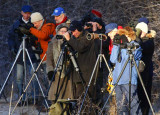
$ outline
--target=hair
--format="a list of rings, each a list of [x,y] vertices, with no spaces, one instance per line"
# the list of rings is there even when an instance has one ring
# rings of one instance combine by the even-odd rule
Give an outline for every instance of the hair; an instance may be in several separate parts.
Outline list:
[[[131,27],[127,26],[123,28],[128,31],[128,37],[131,38],[132,41],[136,39],[136,34],[134,30],[133,32],[133,29]]]

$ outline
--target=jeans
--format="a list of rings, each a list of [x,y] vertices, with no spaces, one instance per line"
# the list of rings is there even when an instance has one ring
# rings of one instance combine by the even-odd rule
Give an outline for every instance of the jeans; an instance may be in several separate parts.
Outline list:
[[[129,115],[129,85],[127,84],[123,85],[117,85],[115,89],[116,95],[117,111],[118,115]],[[131,85],[131,109],[130,111],[131,115],[140,115],[142,114],[141,111],[139,104],[139,102],[137,94],[137,86],[135,85]]]
[[[17,64],[17,75],[16,82],[18,87],[19,93],[20,96],[23,92],[23,88],[24,74],[24,65],[22,64]],[[39,92],[39,88],[37,80],[35,76],[34,77],[31,83],[32,85],[32,91],[31,89],[32,98],[36,97],[35,98],[35,99],[38,98]],[[30,76],[31,74],[32,76],[34,72],[31,66],[32,65],[28,65],[27,63],[26,68],[28,68]],[[36,69],[37,65],[36,63],[33,63],[34,69]],[[25,93],[22,99],[24,102],[25,98]],[[35,94],[34,92],[35,90]]]

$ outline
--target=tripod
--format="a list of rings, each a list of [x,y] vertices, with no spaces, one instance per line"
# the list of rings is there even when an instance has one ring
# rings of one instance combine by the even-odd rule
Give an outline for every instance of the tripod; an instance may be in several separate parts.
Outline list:
[[[48,95],[49,91],[54,80],[58,70],[59,71],[60,71],[58,83],[57,87],[56,94],[55,102],[57,102],[59,95],[59,93],[57,96],[57,92],[60,93],[58,92],[60,79],[63,67],[64,63],[63,65],[64,59],[64,55],[66,51],[68,53],[69,51],[69,56],[70,60],[72,63],[74,67],[76,72],[78,72],[79,77],[81,80],[84,87],[85,89],[85,82],[82,76],[79,68],[75,58],[74,55],[74,54],[71,48],[68,44],[67,41],[64,41],[62,45],[60,46],[62,46],[58,59],[56,63],[56,65],[54,69],[53,75],[48,88],[47,90],[47,94],[45,95]],[[40,115],[40,111],[39,110],[39,115]],[[67,76],[65,75],[65,77],[69,77]]]
[[[99,36],[100,42],[100,53],[98,55],[95,65],[90,78],[88,85],[86,88],[85,93],[83,98],[82,103],[78,112],[78,115],[80,115],[84,102],[86,98],[87,93],[91,84],[93,77],[97,67],[99,64],[97,63],[100,63],[100,68],[101,66],[102,59],[104,59],[107,69],[108,67],[109,73],[111,76],[112,72],[108,64],[104,55],[103,53],[102,55],[102,44],[103,40],[102,35],[100,38]]]
[[[109,99],[111,96],[113,92],[118,84],[119,80],[120,80],[122,75],[123,75],[124,70],[125,70],[128,63],[129,61],[130,63],[129,68],[130,66],[130,70],[129,79],[130,77],[129,82],[129,115],[131,115],[131,85],[132,71],[132,63],[135,65],[136,71],[138,74],[138,76],[140,80],[142,86],[146,96],[152,112],[153,114],[154,115],[155,115],[153,108],[151,104],[151,102],[146,91],[144,84],[141,77],[140,73],[138,69],[138,67],[135,60],[133,53],[133,52],[136,48],[135,46],[133,47],[129,47],[131,46],[127,44],[127,49],[129,56],[124,65],[121,72],[120,73],[114,86],[104,105],[99,113],[99,115],[101,115],[105,107],[109,100]]]
[[[7,83],[11,73],[17,61],[19,56],[20,56],[21,51],[23,51],[23,59],[25,71],[25,77],[26,75],[26,56],[25,55],[27,54],[29,61],[32,67],[33,71],[35,71],[33,64],[29,55],[29,53],[25,46],[26,45],[25,41],[28,37],[25,35],[24,34],[23,40],[20,46],[14,62],[11,68],[11,70],[10,70],[8,75],[0,91],[0,95],[1,95],[3,91],[5,86],[6,86],[6,82]],[[31,84],[31,80],[32,80],[35,74],[36,78],[37,81],[43,96],[45,99],[45,95],[44,94],[38,78],[35,72],[34,73],[30,81],[24,91],[20,97],[20,98],[17,103],[15,107],[12,112],[13,114],[13,112],[23,96],[26,90],[29,85],[30,82]],[[39,68],[39,67],[43,60],[45,56],[44,56],[41,62],[37,68]],[[46,100],[45,101],[48,108],[48,104]]]

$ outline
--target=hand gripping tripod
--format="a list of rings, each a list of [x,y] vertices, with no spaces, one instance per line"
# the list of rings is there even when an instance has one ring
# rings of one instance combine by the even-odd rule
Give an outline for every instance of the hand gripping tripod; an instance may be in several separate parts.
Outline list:
[[[19,99],[16,105],[11,114],[12,114],[20,101],[27,89],[29,85],[34,77],[35,75],[36,77],[36,79],[37,81],[43,96],[45,99],[45,96],[41,86],[38,78],[36,72],[37,72],[39,67],[41,64],[43,60],[46,55],[44,55],[44,56],[37,68],[35,72],[35,70],[33,64],[29,55],[29,53],[27,49],[26,50],[26,45],[25,41],[28,37],[25,35],[24,34],[23,40],[20,46],[14,62],[11,68],[11,70],[10,70],[8,75],[0,91],[0,95],[1,95],[3,91],[6,84],[7,83],[11,73],[16,63],[18,58],[20,55],[21,51],[23,51],[23,59],[25,71],[25,77],[26,75],[26,56],[25,56],[27,53],[28,58],[34,72],[34,73],[31,78],[25,89]],[[48,108],[48,104],[46,98],[45,101]]]
[[[106,67],[107,67],[109,71],[109,75],[112,75],[112,72],[110,68],[104,55],[102,52],[102,48],[103,44],[102,45],[103,40],[102,36],[99,36],[100,42],[100,53],[98,55],[95,65],[90,78],[88,85],[86,88],[84,96],[79,110],[78,113],[78,115],[80,115],[84,102],[86,98],[87,93],[91,84],[93,77],[97,67],[98,67],[99,64],[101,68],[101,63],[103,58],[106,65]],[[95,85],[95,82],[94,83]]]
[[[141,77],[140,73],[138,69],[138,67],[135,60],[133,53],[134,50],[140,46],[136,47],[138,46],[136,46],[132,43],[133,44],[127,44],[127,49],[129,56],[124,65],[121,72],[120,73],[114,86],[104,105],[99,113],[99,115],[101,115],[105,107],[109,100],[109,99],[111,96],[113,92],[118,84],[118,83],[121,78],[121,76],[122,76],[125,69],[129,61],[130,63],[130,74],[129,78],[130,76],[129,83],[129,115],[131,115],[131,86],[132,70],[132,66],[134,63],[136,70],[136,71],[138,74],[138,76],[140,80],[142,86],[146,96],[152,112],[153,114],[154,115],[155,115],[153,108],[151,104],[151,102],[146,91],[144,84]]]

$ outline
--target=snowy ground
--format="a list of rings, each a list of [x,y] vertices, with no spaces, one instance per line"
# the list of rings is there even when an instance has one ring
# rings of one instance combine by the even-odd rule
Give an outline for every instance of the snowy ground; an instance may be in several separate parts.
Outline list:
[[[26,107],[28,106],[22,107],[17,107],[12,115],[38,115],[38,111],[37,111],[35,106],[33,105],[30,106]],[[6,101],[4,99],[0,99],[0,115],[9,115],[9,101],[7,104]],[[12,111],[15,106],[16,102],[13,102],[12,104],[11,111],[12,113]],[[48,115],[47,112],[41,112],[40,115]]]

